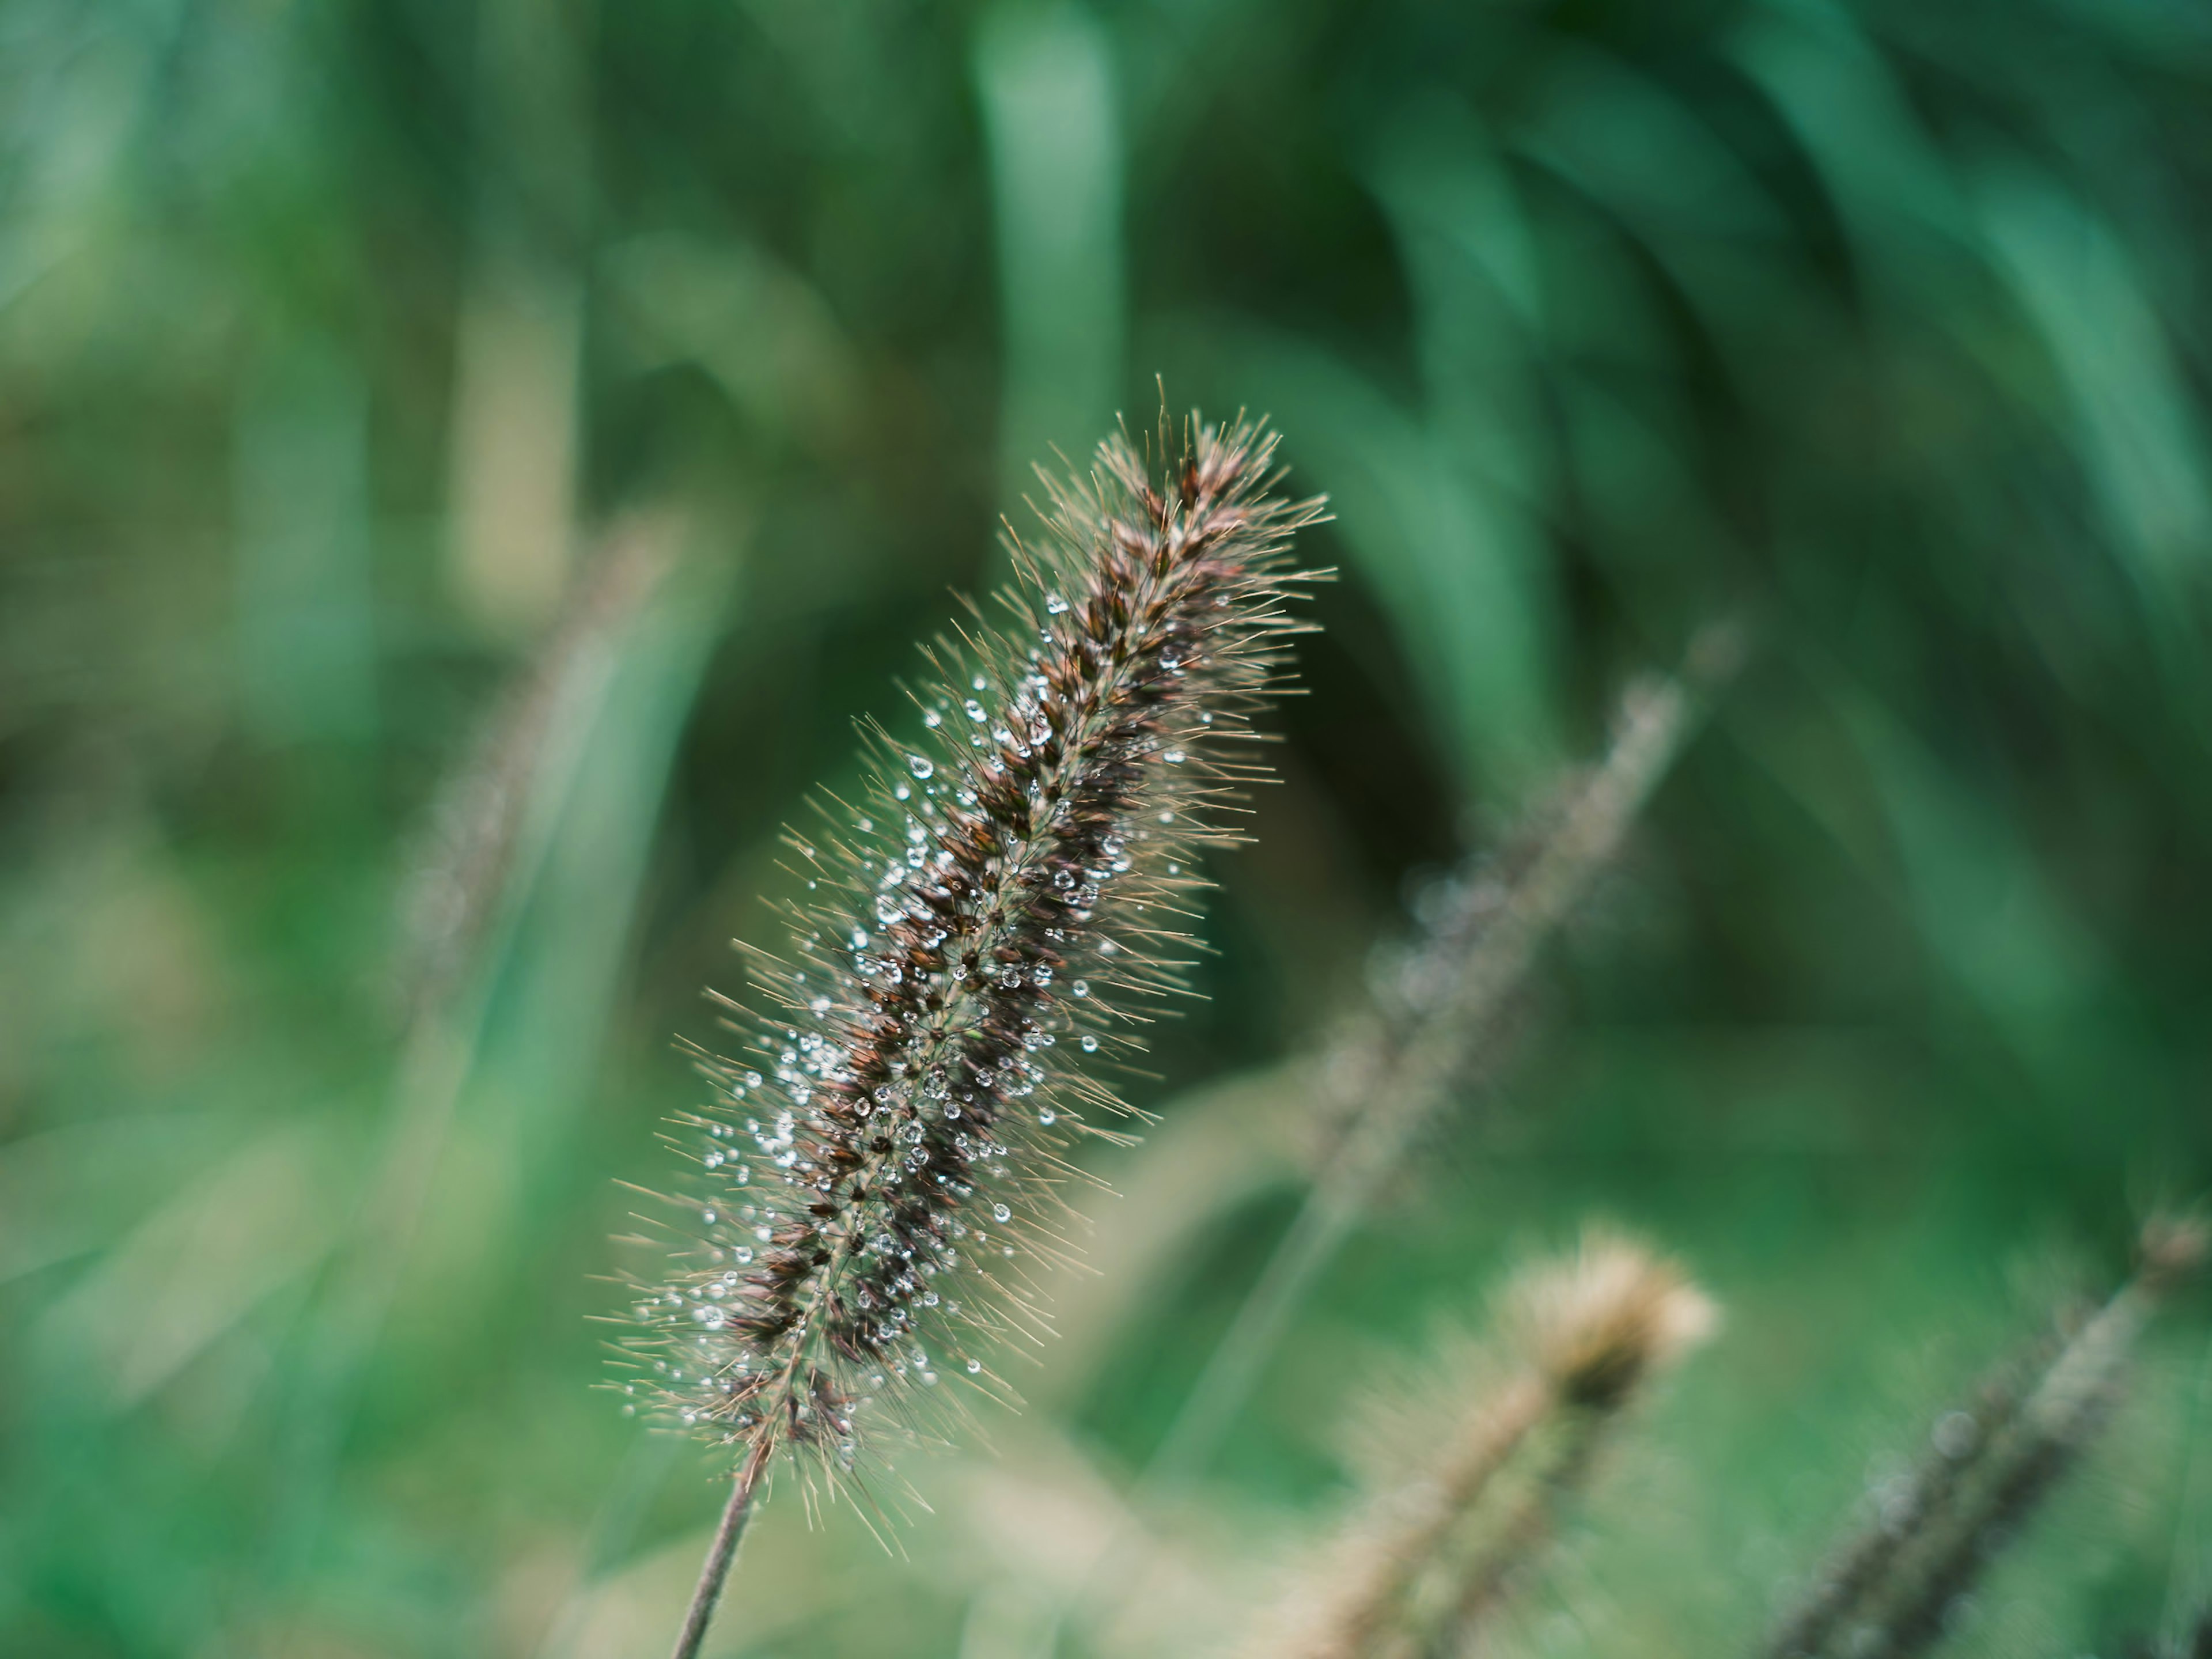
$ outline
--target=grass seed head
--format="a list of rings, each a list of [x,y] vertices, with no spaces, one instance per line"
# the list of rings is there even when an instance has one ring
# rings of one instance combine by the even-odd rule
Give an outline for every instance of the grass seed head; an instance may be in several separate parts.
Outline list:
[[[1289,538],[1318,508],[1278,498],[1271,433],[1241,421],[1219,428],[1194,420],[1180,435],[1164,426],[1150,463],[1124,435],[1102,445],[1088,473],[1046,482],[1042,535],[1010,543],[1016,572],[1000,626],[969,629],[927,653],[935,682],[917,690],[910,738],[870,730],[871,778],[857,805],[826,802],[819,833],[790,838],[806,894],[789,909],[787,950],[755,957],[757,1012],[743,1016],[744,1052],[702,1060],[715,1099],[691,1121],[698,1175],[663,1223],[680,1237],[673,1275],[637,1290],[624,1363],[662,1414],[733,1448],[789,1447],[813,1454],[835,1482],[881,1427],[924,1428],[963,1386],[1007,1397],[994,1356],[1045,1332],[1036,1288],[1039,1268],[1063,1258],[1069,1144],[1127,1110],[1097,1079],[1145,1002],[1174,988],[1200,850],[1227,839],[1221,809],[1262,771],[1245,758],[1285,659]]]

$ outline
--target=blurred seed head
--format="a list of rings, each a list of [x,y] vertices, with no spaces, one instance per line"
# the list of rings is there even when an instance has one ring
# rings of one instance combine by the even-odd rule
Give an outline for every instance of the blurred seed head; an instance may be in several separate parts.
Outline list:
[[[1571,1256],[1534,1263],[1509,1285],[1501,1322],[1564,1401],[1599,1409],[1616,1409],[1655,1371],[1673,1363],[1709,1338],[1718,1327],[1717,1306],[1689,1279],[1679,1265],[1616,1233],[1592,1229]]]

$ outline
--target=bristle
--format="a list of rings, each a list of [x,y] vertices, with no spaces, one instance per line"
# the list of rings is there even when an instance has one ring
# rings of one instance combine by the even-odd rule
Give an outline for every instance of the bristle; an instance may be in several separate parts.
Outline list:
[[[873,775],[857,805],[829,802],[817,830],[790,839],[805,887],[781,957],[756,957],[757,1015],[737,1016],[750,1050],[704,1063],[717,1097],[696,1119],[699,1176],[665,1225],[684,1241],[673,1279],[639,1294],[629,1387],[671,1417],[733,1449],[800,1448],[836,1486],[880,1429],[926,1427],[951,1382],[1008,1398],[997,1355],[1047,1334],[1036,1280],[1076,1253],[1062,1224],[1071,1141],[1126,1108],[1086,1068],[1136,1047],[1129,1033],[1144,1000],[1176,988],[1199,849],[1228,839],[1218,815],[1251,767],[1232,763],[1284,660],[1288,539],[1317,509],[1273,496],[1273,435],[1247,422],[1211,428],[1194,422],[1181,444],[1162,440],[1156,475],[1124,436],[1103,444],[1087,477],[1049,480],[1043,537],[1012,546],[1018,580],[1001,598],[1007,625],[969,629],[927,653],[939,679],[917,693],[918,740],[869,732]]]
[[[1443,1379],[1442,1402],[1402,1414],[1401,1469],[1379,1485],[1250,1650],[1276,1659],[1405,1659],[1467,1650],[1556,1528],[1564,1503],[1583,1485],[1606,1435],[1655,1375],[1684,1356],[1715,1328],[1715,1308],[1677,1267],[1620,1237],[1592,1232],[1573,1255],[1532,1265],[1507,1285],[1496,1320],[1510,1362],[1502,1372],[1479,1351],[1461,1357]]]
[[[2134,1346],[2160,1301],[2203,1266],[2207,1238],[2201,1222],[2160,1218],[2144,1227],[2135,1276],[2063,1343],[2007,1366],[1981,1387],[1970,1407],[1945,1416],[1930,1437],[1930,1449],[1879,1525],[1850,1540],[1763,1651],[1771,1659],[1907,1659],[1936,1645],[1954,1608],[2095,1439],[2119,1401]]]

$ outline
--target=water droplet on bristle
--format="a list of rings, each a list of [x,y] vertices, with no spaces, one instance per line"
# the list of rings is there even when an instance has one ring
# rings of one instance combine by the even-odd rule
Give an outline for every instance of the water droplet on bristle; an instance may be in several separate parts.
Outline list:
[[[934,775],[934,764],[927,757],[919,754],[910,754],[907,759],[908,767],[915,777],[921,780],[927,780]]]

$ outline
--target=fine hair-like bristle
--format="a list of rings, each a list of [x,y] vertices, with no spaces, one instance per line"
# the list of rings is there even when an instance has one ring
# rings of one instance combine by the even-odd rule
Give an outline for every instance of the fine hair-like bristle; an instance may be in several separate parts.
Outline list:
[[[1249,1651],[1274,1659],[1403,1659],[1469,1651],[1517,1576],[1555,1530],[1561,1505],[1583,1486],[1607,1433],[1655,1376],[1703,1340],[1716,1326],[1715,1307],[1675,1265],[1618,1236],[1591,1231],[1572,1255],[1535,1262],[1508,1282],[1495,1319],[1503,1355],[1475,1348],[1439,1371],[1434,1402],[1401,1412],[1395,1436],[1408,1447],[1309,1571]]]
[[[1762,1650],[1768,1659],[1907,1659],[1936,1644],[1952,1610],[2092,1443],[2118,1404],[2137,1340],[2162,1298],[2201,1269],[2207,1255],[2207,1230],[2195,1219],[2157,1218],[2143,1229],[2134,1277],[2066,1339],[2009,1364],[1981,1385],[1970,1405],[1940,1419],[1930,1437],[1930,1448],[1872,1527],[1849,1539]]]
[[[858,804],[826,803],[823,834],[791,837],[807,896],[790,908],[787,952],[754,956],[761,1012],[737,1011],[746,1051],[701,1061],[716,1086],[714,1105],[694,1118],[698,1177],[664,1223],[681,1237],[675,1273],[637,1296],[626,1385],[663,1414],[740,1451],[749,1480],[777,1449],[796,1449],[836,1486],[877,1431],[927,1426],[950,1382],[1010,1395],[992,1364],[1006,1338],[1041,1334],[1035,1270],[1070,1253],[1060,1225],[1070,1139],[1127,1110],[1097,1078],[1093,1057],[1127,1049],[1143,1004],[1175,986],[1198,851],[1229,837],[1220,813],[1238,787],[1264,774],[1243,757],[1283,662],[1289,538],[1319,507],[1278,498],[1272,434],[1245,421],[1212,428],[1194,419],[1178,439],[1164,423],[1152,464],[1122,435],[1102,444],[1088,475],[1051,479],[1040,539],[1009,538],[1016,574],[1000,628],[975,627],[927,653],[937,682],[917,691],[915,741],[869,728],[871,776]]]

